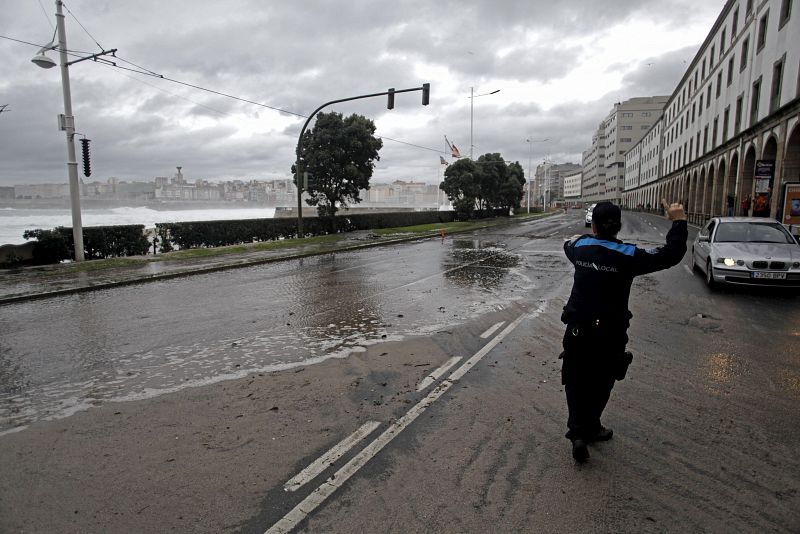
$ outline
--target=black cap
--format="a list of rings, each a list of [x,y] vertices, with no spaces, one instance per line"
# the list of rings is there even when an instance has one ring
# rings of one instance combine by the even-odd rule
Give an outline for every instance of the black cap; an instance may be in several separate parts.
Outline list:
[[[621,223],[621,211],[619,207],[610,202],[605,201],[599,203],[594,207],[592,215],[592,221],[599,227],[603,226],[607,223]]]

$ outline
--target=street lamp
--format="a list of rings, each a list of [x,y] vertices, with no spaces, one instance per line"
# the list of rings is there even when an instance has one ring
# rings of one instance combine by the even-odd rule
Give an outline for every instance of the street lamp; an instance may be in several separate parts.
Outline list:
[[[533,140],[529,138],[525,140],[529,145],[528,180],[527,210],[528,214],[530,213],[531,190],[533,186],[533,176],[531,173],[532,147],[533,143],[540,142],[544,142],[549,141],[549,138],[538,140]]]
[[[80,191],[74,140],[75,130],[72,109],[64,18],[61,0],[55,0],[56,10],[58,42],[53,41],[41,49],[31,61],[39,67],[47,69],[54,67],[57,63],[45,55],[45,51],[58,48],[59,52],[64,106],[64,113],[60,122],[60,129],[66,132],[68,158],[67,162],[70,192],[75,261],[84,261],[84,249],[80,205]]]
[[[470,98],[471,103],[470,118],[470,160],[474,159],[473,158],[473,128],[474,120],[473,122],[474,114],[474,98],[491,95],[500,92],[500,89],[495,90],[490,92],[477,95],[474,94],[474,87],[470,87]]]

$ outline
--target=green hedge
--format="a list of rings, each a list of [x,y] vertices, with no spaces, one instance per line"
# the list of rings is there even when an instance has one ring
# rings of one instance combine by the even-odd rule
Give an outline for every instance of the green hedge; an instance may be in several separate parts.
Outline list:
[[[287,239],[296,237],[297,218],[279,218],[275,219],[258,219],[160,223],[155,224],[163,252],[178,247],[182,249],[233,245],[261,241]],[[454,212],[425,211],[421,212],[375,213],[336,216],[338,232],[409,226],[450,222],[454,221]],[[308,236],[328,234],[330,230],[329,221],[324,218],[306,216],[303,220],[304,233]]]
[[[293,218],[260,219],[203,221],[171,223],[156,223],[156,229],[162,251],[166,252],[178,248],[184,249],[233,245],[263,241],[296,238],[297,219]],[[144,225],[120,225],[114,226],[83,227],[85,259],[97,259],[147,254],[150,244],[144,233]],[[344,232],[453,222],[458,215],[452,211],[422,211],[341,215],[336,217],[338,232]],[[68,227],[59,227],[53,230],[38,229],[25,231],[24,238],[37,238],[33,253],[35,262],[40,264],[55,263],[74,256],[72,229]],[[307,217],[302,220],[306,236],[324,235],[330,233],[330,224],[328,219],[316,217]],[[503,209],[490,212],[474,212],[473,217],[486,217],[507,216]]]
[[[144,225],[117,225],[113,226],[83,227],[84,253],[86,259],[99,259],[147,254],[149,247],[148,238],[144,235]],[[74,258],[74,241],[71,227],[58,227],[53,230],[26,230],[23,235],[24,239],[37,238],[33,253],[35,262],[39,264],[56,263],[68,258]]]

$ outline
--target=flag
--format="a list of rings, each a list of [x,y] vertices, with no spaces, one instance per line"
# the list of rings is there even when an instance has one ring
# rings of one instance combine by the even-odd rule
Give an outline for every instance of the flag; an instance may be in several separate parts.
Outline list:
[[[440,162],[442,165],[446,165],[448,164],[446,160],[440,155]]]
[[[444,136],[445,141],[448,148],[452,153],[453,148],[449,141],[448,140],[446,136]]]
[[[451,151],[452,157],[456,158],[460,158],[461,156],[459,151],[455,145],[450,143],[446,136],[445,137],[445,141],[447,145],[449,150]]]

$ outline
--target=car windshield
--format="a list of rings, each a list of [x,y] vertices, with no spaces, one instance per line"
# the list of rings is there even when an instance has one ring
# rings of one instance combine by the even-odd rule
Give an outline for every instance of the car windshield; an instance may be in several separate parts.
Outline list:
[[[794,241],[788,233],[780,224],[774,223],[735,222],[719,223],[714,239],[715,242],[741,242],[764,243],[793,243]]]

